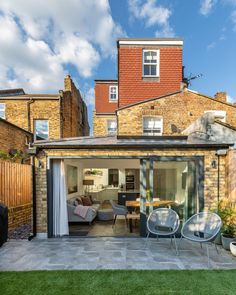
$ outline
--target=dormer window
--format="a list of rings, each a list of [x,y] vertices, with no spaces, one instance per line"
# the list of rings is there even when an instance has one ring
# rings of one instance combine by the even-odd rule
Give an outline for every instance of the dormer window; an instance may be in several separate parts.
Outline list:
[[[159,117],[143,117],[143,133],[144,135],[153,136],[161,136],[163,132],[163,118],[158,116]]]
[[[110,85],[112,86],[109,86],[109,101],[112,102],[117,102],[118,98],[118,86],[114,85]]]
[[[159,75],[160,69],[159,71],[160,63],[160,51],[158,50],[143,50],[143,77],[159,77]]]

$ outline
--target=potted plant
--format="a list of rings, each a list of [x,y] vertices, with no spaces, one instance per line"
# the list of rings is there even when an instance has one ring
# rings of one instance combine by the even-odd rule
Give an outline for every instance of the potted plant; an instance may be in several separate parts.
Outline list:
[[[221,217],[223,224],[221,232],[221,236],[223,248],[227,250],[230,250],[230,243],[234,241],[236,241],[236,213],[232,206],[228,203],[221,203],[220,206],[221,208],[219,216]]]
[[[230,250],[233,256],[236,256],[236,241],[234,241],[230,243]]]

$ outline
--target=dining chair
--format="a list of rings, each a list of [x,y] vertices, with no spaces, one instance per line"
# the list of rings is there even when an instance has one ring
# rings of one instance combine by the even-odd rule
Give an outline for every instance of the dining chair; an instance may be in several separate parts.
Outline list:
[[[128,223],[127,218],[128,210],[126,206],[116,204],[113,200],[110,200],[111,205],[113,210],[114,216],[113,223],[112,227],[114,227],[116,221],[117,215],[125,216],[126,224],[127,225]]]

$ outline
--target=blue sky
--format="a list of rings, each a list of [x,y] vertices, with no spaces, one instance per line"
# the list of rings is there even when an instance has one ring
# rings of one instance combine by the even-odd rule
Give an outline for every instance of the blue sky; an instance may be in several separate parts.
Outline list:
[[[192,82],[191,88],[205,94],[212,96],[218,91],[227,91],[229,101],[236,101],[236,0],[109,0],[60,0],[41,1],[23,0],[0,0],[0,88],[23,87],[28,93],[45,92],[51,93],[63,88],[63,79],[66,74],[70,74],[84,97],[88,106],[90,122],[92,126],[92,111],[94,107],[93,80],[99,78],[116,78],[117,74],[116,51],[116,39],[120,37],[140,37],[144,38],[161,37],[180,37],[184,38],[183,57],[183,63],[186,68],[186,75],[196,75],[202,73],[202,77]]]

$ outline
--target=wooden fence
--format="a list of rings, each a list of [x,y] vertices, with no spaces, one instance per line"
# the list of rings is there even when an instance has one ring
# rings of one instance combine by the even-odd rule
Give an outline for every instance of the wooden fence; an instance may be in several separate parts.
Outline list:
[[[5,204],[10,208],[32,203],[32,166],[24,164],[15,163],[4,161],[0,161],[0,202]]]
[[[228,159],[227,166],[227,196],[229,201],[231,202],[232,206],[236,208],[236,150],[231,150],[228,152],[227,161]]]

